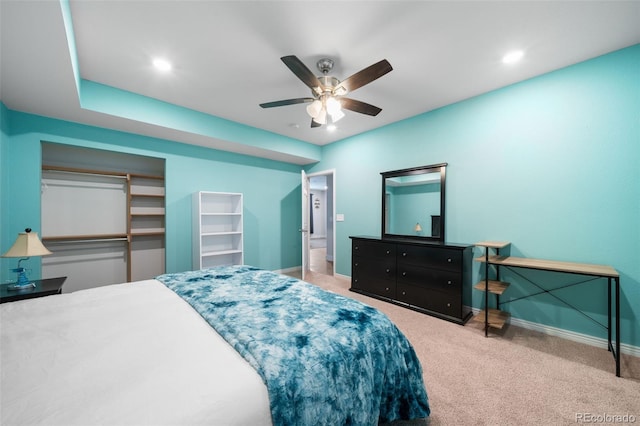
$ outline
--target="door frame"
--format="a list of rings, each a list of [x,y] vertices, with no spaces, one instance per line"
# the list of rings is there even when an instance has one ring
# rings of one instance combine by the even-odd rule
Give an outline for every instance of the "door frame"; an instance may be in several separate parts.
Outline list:
[[[329,240],[331,240],[331,254],[333,261],[333,267],[331,276],[335,276],[335,266],[336,234],[336,223],[335,219],[336,205],[336,169],[330,169],[306,174],[303,169],[302,173],[303,179],[306,179],[306,188],[310,188],[310,178],[317,176],[330,176],[332,177],[330,186],[328,183],[327,191],[330,191],[331,203],[331,209],[327,209],[326,219],[327,223],[327,245],[329,248]],[[302,276],[304,280],[305,275],[310,269],[309,263],[310,255],[310,244],[302,244],[302,257],[303,261],[302,270]],[[303,224],[310,222],[309,208],[306,212],[307,215],[305,222],[303,218]],[[304,187],[303,186],[302,197],[302,203],[309,202],[308,197],[305,201]],[[329,238],[329,228],[331,228],[331,238]],[[303,259],[307,259],[306,266]]]

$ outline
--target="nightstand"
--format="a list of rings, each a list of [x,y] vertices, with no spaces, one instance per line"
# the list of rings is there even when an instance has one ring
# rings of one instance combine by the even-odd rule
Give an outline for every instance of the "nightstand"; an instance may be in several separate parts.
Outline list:
[[[22,290],[8,290],[8,287],[14,283],[0,284],[0,303],[10,302],[20,300],[40,297],[58,294],[60,294],[64,283],[67,277],[59,277],[58,278],[54,278],[31,281],[35,284],[34,288]]]

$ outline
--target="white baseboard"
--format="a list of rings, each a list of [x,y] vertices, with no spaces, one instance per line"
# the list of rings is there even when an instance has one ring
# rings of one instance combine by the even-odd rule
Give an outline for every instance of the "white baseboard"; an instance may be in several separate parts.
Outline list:
[[[296,266],[298,267],[294,267],[277,270],[273,270],[273,272],[281,274],[285,274],[298,272],[302,270],[301,266]]]
[[[508,321],[512,325],[527,329],[537,331],[549,335],[554,336],[581,343],[605,349],[608,349],[608,343],[607,339],[592,336],[567,330],[528,321],[516,318],[510,317]],[[640,347],[622,343],[620,345],[620,353],[622,353],[640,357]],[[481,311],[477,308],[471,308],[474,315]]]

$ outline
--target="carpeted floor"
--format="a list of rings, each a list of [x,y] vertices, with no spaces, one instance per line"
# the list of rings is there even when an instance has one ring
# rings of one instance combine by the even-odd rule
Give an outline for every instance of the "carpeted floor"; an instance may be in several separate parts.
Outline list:
[[[432,412],[427,425],[566,425],[580,423],[614,424],[619,423],[640,423],[640,358],[622,354],[621,377],[615,377],[615,363],[610,353],[606,350],[510,325],[499,333],[492,333],[485,339],[481,324],[471,321],[465,327],[348,291],[350,283],[347,279],[310,272],[305,280],[328,290],[360,300],[385,312],[411,341],[421,361]],[[399,422],[399,424],[425,424],[419,423]]]

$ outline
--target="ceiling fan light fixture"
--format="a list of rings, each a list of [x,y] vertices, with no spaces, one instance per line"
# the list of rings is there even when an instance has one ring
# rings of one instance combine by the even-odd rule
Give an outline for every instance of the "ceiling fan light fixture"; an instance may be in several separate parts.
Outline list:
[[[327,123],[327,114],[326,109],[322,108],[319,113],[316,117],[313,117],[313,120],[317,123],[323,125]]]
[[[308,113],[310,117],[315,118],[319,115],[322,109],[322,103],[321,101],[316,99],[312,103],[307,106],[307,113]]]
[[[332,113],[330,113],[331,118],[333,123],[337,122],[345,116],[344,112],[342,110],[338,109],[336,112]]]
[[[333,115],[339,113],[337,112],[341,112],[341,105],[340,101],[336,98],[332,96],[331,96],[327,98],[326,103],[326,108],[328,113],[333,116]]]

